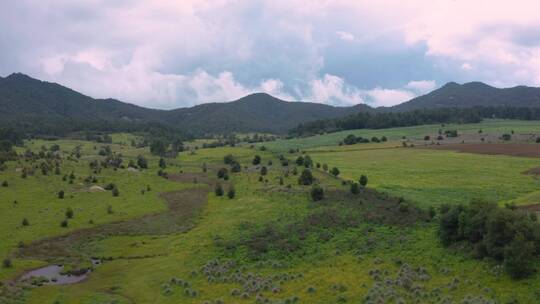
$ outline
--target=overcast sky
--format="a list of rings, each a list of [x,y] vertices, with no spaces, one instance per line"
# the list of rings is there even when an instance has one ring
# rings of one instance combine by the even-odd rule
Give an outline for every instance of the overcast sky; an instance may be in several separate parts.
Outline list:
[[[0,10],[0,77],[19,71],[40,79],[59,83],[96,98],[110,97],[148,107],[169,109],[207,102],[231,101],[253,92],[267,92],[282,99],[311,101],[339,105],[365,103],[375,106],[390,106],[410,99],[449,82],[482,81],[498,87],[521,85],[540,86],[540,0],[493,1],[471,0],[357,0],[329,1],[271,0],[265,1],[191,0],[8,0],[2,2]]]

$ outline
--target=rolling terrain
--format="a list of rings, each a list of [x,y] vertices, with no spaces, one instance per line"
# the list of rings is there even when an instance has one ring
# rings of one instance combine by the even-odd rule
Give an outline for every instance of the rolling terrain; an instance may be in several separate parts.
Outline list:
[[[173,158],[161,159],[149,153],[148,147],[132,147],[128,142],[141,139],[129,134],[113,134],[113,144],[71,140],[30,140],[16,152],[34,151],[37,155],[6,162],[0,177],[7,185],[0,188],[0,229],[2,236],[0,255],[11,264],[0,268],[0,303],[345,303],[350,302],[375,303],[414,302],[421,298],[421,303],[503,303],[508,302],[533,303],[538,301],[540,263],[536,257],[531,262],[534,272],[525,278],[515,280],[505,270],[501,261],[488,258],[476,259],[464,243],[448,247],[442,244],[437,235],[444,205],[457,206],[475,199],[489,200],[500,205],[514,201],[518,206],[536,203],[538,181],[535,176],[523,173],[538,166],[538,158],[478,154],[431,149],[431,144],[411,146],[428,134],[437,134],[440,124],[410,128],[353,131],[357,136],[387,138],[386,142],[339,145],[346,132],[256,144],[241,144],[234,147],[202,148],[200,140],[190,143],[190,149]],[[512,129],[517,140],[519,134],[540,134],[540,125],[534,122],[494,120],[477,124],[444,126],[458,129],[458,137],[479,132],[495,137]],[[82,281],[74,284],[58,285],[46,278],[20,279],[28,270],[57,264],[74,275],[89,269]],[[298,157],[314,161],[309,169],[324,192],[322,200],[312,201],[312,186],[298,183],[308,163],[298,164]],[[106,153],[121,154],[121,166],[101,166],[99,170],[92,164],[109,159]],[[356,194],[350,192],[350,184],[363,174],[368,176],[367,187]],[[49,162],[58,164],[60,175],[51,170],[45,174],[38,168]],[[138,166],[140,155],[147,159],[147,167]],[[218,178],[222,168],[228,169],[227,178]],[[36,165],[38,169],[23,178],[23,173]],[[108,186],[112,182],[119,191],[117,197]],[[334,166],[340,170],[338,175],[329,174]],[[240,164],[240,172],[232,171],[235,163]],[[218,184],[225,193],[218,194]],[[53,154],[39,151],[60,151]]]

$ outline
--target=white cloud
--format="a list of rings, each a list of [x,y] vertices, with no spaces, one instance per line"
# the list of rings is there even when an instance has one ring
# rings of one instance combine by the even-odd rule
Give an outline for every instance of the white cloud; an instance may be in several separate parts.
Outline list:
[[[355,39],[354,35],[348,32],[341,31],[337,31],[336,33],[338,37],[342,40],[347,41],[354,41]]]
[[[473,68],[471,64],[467,63],[463,63],[461,66],[461,69],[466,70],[472,70]]]
[[[335,105],[353,105],[365,102],[362,97],[362,92],[355,87],[347,86],[344,79],[334,75],[326,74],[322,79],[315,79],[311,81],[309,87],[310,95],[303,97],[305,101],[328,103]]]
[[[387,107],[392,106],[408,101],[416,96],[415,94],[407,90],[374,88],[376,89],[368,90],[366,93],[371,99],[373,102],[373,106],[382,106]]]
[[[405,87],[405,88],[410,89],[416,92],[424,94],[429,92],[436,88],[436,82],[433,80],[420,80],[418,81],[410,81]]]
[[[442,0],[438,1],[410,0],[357,1],[353,0],[319,1],[285,0],[263,1],[231,0],[91,1],[43,0],[37,6],[33,0],[21,0],[4,2],[0,14],[0,73],[24,72],[46,80],[58,82],[95,97],[112,97],[146,106],[170,108],[191,105],[203,102],[229,100],[254,91],[263,91],[288,100],[307,98],[321,102],[345,105],[368,101],[378,105],[387,105],[433,89],[436,85],[435,80],[415,80],[402,87],[396,87],[395,83],[405,83],[412,79],[435,79],[439,82],[452,80],[473,79],[504,86],[512,84],[540,85],[540,19],[537,15],[540,5],[537,0],[489,1]],[[384,56],[395,58],[408,58],[409,52],[425,49],[425,58],[411,58],[419,63],[431,63],[428,73],[405,73],[399,62],[380,70],[380,75],[394,75],[374,82],[365,81],[374,78],[362,70],[362,64],[384,60]],[[325,52],[329,49],[342,56],[336,60]],[[342,40],[356,43],[335,43],[337,38]],[[328,67],[331,58],[338,67]],[[371,52],[378,56],[368,57]]]

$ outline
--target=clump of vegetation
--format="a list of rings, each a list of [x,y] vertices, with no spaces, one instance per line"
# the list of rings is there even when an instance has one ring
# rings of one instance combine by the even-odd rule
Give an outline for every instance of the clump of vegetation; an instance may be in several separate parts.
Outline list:
[[[368,182],[368,177],[365,175],[361,175],[359,180],[359,184],[363,187],[367,187],[366,186]]]
[[[112,193],[113,197],[118,197],[120,194],[118,187],[115,186],[112,190]]]
[[[223,196],[224,192],[223,185],[222,187],[221,183],[217,183],[215,186],[214,192],[216,196]]]
[[[310,169],[304,169],[301,174],[298,180],[300,185],[309,185],[313,184],[314,180],[314,178]]]
[[[4,259],[2,264],[4,268],[9,268],[13,267],[13,266],[12,262],[10,258],[6,258]]]
[[[30,224],[28,219],[26,218],[25,217],[22,221],[22,226],[29,226]]]
[[[311,197],[313,201],[319,201],[323,199],[324,197],[324,192],[323,188],[319,185],[314,185],[311,190],[310,193]]]
[[[336,167],[334,167],[332,168],[330,173],[334,176],[336,177],[339,176],[340,172],[340,170]]]
[[[229,199],[233,199],[234,198],[236,193],[235,189],[233,185],[230,185],[227,192],[227,196]]]
[[[64,228],[68,227],[68,220],[67,218],[61,221],[60,226]]]
[[[252,161],[252,164],[255,165],[259,165],[261,162],[261,157],[259,155],[255,155]]]
[[[60,190],[57,195],[59,199],[64,199],[65,193],[63,190]]]
[[[70,219],[73,218],[74,214],[74,212],[72,208],[70,207],[69,206],[66,210],[65,214],[66,218]]]
[[[507,208],[502,208],[494,204],[481,201],[474,201],[467,205],[459,205],[453,206],[445,205],[441,207],[438,235],[443,245],[447,246],[459,242],[465,242],[472,245],[475,255],[479,258],[490,257],[503,262],[506,270],[512,277],[517,278],[525,277],[533,271],[532,265],[533,257],[540,255],[540,225],[524,212]]]
[[[1,187],[8,187],[9,185],[8,181],[4,180],[1,185],[3,186]]]
[[[351,182],[353,183],[350,183],[350,192],[353,194],[359,194],[360,190],[359,184],[355,182]]]
[[[268,171],[267,167],[266,166],[262,166],[260,170],[260,175],[263,176],[267,175]]]

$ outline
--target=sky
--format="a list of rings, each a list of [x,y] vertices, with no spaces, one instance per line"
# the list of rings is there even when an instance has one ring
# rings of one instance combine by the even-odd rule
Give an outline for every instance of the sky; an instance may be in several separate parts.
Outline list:
[[[0,76],[4,77],[14,72],[21,72],[42,80],[56,82],[96,98],[114,98],[146,107],[168,109],[191,106],[202,103],[231,101],[255,92],[265,92],[285,100],[300,100],[343,106],[365,103],[372,106],[392,106],[426,93],[451,81],[459,82],[481,81],[497,87],[509,87],[517,85],[540,86],[540,0],[467,0],[337,0],[331,1],[261,0],[9,0],[2,3],[0,11]]]

